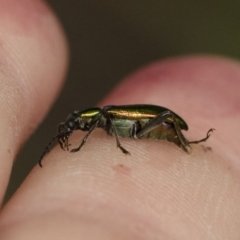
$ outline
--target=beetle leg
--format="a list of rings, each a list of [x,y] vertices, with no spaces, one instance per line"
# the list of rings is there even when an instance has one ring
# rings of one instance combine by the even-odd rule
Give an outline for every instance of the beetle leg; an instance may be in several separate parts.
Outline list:
[[[99,126],[98,125],[100,121],[100,119],[98,119],[91,127],[88,132],[83,139],[81,143],[77,148],[73,149],[70,151],[71,153],[79,151],[86,142],[88,138],[95,128]]]
[[[139,122],[140,121],[135,121],[132,125],[130,129],[130,136],[137,139],[138,138],[138,134],[140,130],[141,132],[141,126]]]
[[[216,129],[210,128],[212,129],[209,129],[205,138],[201,139],[202,140],[188,142],[188,144],[197,144],[201,142],[205,142],[211,135],[211,133]]]
[[[125,148],[122,147],[120,143],[119,138],[116,127],[115,126],[111,118],[110,117],[108,118],[111,123],[111,127],[113,132],[115,136],[117,147],[120,148],[123,153],[126,154],[130,155],[130,151],[129,153]]]
[[[188,141],[184,136],[182,133],[178,123],[177,122],[174,114],[170,111],[165,111],[154,118],[139,131],[141,132],[138,132],[137,137],[139,137],[151,131],[156,128],[163,123],[169,118],[172,118],[173,120],[174,129],[175,129],[177,136],[181,144],[181,146],[186,152],[190,153],[191,149]]]
[[[174,114],[172,112],[171,114],[173,119],[173,123],[177,134],[180,141],[182,145],[181,145],[183,149],[184,150],[188,153],[192,152],[191,151],[191,148],[188,141],[184,136],[180,128],[178,123],[177,122]]]

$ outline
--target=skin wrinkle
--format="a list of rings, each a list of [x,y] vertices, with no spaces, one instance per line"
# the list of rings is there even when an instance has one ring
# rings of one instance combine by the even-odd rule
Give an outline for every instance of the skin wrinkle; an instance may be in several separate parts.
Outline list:
[[[38,79],[39,70],[33,72],[33,68],[39,68],[39,58],[43,62],[45,57],[41,59],[43,50],[39,48],[48,45],[39,44],[37,38],[34,34],[41,36],[39,33],[39,29],[43,30],[46,23],[49,24],[52,17],[48,18],[44,14],[44,19],[48,19],[47,21],[39,22],[41,26],[37,31],[32,32],[26,36],[20,32],[16,33],[4,34],[2,40],[5,43],[1,45],[1,51],[4,57],[0,60],[4,63],[2,70],[10,77],[3,76],[2,84],[5,88],[5,92],[3,100],[6,104],[2,104],[7,114],[11,124],[9,125],[14,126],[14,131],[11,131],[12,127],[8,128],[13,141],[18,141],[21,134],[20,131],[27,132],[34,129],[39,121],[38,119],[38,115],[32,115],[33,109],[37,107],[29,101],[30,97],[34,102],[33,95],[38,103],[39,93],[38,89],[42,87],[37,88],[33,88],[31,80]],[[52,72],[57,70],[58,75],[63,75],[64,68],[60,71],[52,66],[48,69]],[[35,57],[31,54],[31,58],[24,49],[27,41],[27,51],[35,52]],[[29,124],[24,124],[29,122],[29,116],[35,116],[36,120],[32,119]],[[56,48],[55,46],[60,44],[56,44],[50,43],[55,47],[49,50],[49,54]],[[62,54],[63,51],[59,51],[56,49],[62,56],[66,56],[66,52]],[[55,93],[52,93],[53,97],[59,89],[55,88]],[[44,68],[45,72],[48,67],[46,64]],[[18,123],[24,123],[21,127]],[[63,57],[63,64],[66,59]],[[14,44],[16,40],[19,44]],[[34,60],[38,61],[37,65]],[[40,107],[38,111],[42,111]],[[49,74],[50,79],[52,74]],[[50,37],[51,41],[54,40]],[[13,111],[16,114],[12,114]],[[52,57],[57,57],[53,55]]]
[[[150,191],[151,191],[151,190],[150,189]]]
[[[13,142],[20,140],[19,136],[23,126],[19,126],[19,123],[23,123],[28,122],[27,119],[30,113],[29,108],[25,106],[28,105],[28,101],[29,97],[28,88],[25,83],[25,79],[28,77],[25,71],[21,71],[23,68],[21,63],[20,65],[20,58],[15,50],[13,55],[9,54],[10,50],[12,53],[12,43],[5,52],[5,65],[2,74],[3,74],[1,84],[1,96],[3,104],[1,105],[1,109],[7,117],[10,122],[8,131],[12,137]],[[17,69],[11,66],[16,64]],[[14,126],[14,131],[12,131],[12,126]],[[7,77],[5,73],[9,75]]]
[[[104,232],[109,233],[113,232],[114,239],[118,238],[121,233],[124,233],[124,237],[119,239],[146,239],[145,236],[148,236],[148,239],[158,239],[158,232],[156,226],[155,230],[148,218],[139,216],[136,216],[136,219],[143,219],[142,223],[138,221],[133,221],[132,225],[127,225],[123,221],[116,225],[109,227],[108,223],[112,223],[113,222],[110,217],[106,223],[100,219],[95,219],[92,225],[92,218],[88,217],[93,214],[84,215],[79,218],[79,216],[75,214],[71,214],[70,215],[68,211],[60,212],[65,215],[64,219],[60,218],[61,214],[58,212],[51,212],[51,216],[53,216],[54,221],[50,224],[54,229],[54,224],[56,224],[56,229],[60,227],[57,225],[67,225],[61,221],[66,219],[72,223],[72,225],[79,225],[72,230],[80,229],[83,222],[88,223],[86,227],[90,226],[94,227],[92,231],[96,230],[96,227],[100,227]],[[121,211],[116,213],[120,219],[125,219]],[[167,233],[162,232],[161,235],[168,238],[165,239],[171,239]],[[47,221],[47,220],[41,222],[42,225],[40,229],[44,229],[45,227],[43,223]],[[44,218],[49,219],[47,215],[42,215],[39,219]],[[34,226],[33,226],[28,229],[32,230]],[[147,226],[149,227],[147,229],[143,228]],[[120,229],[125,229],[125,231],[121,231]],[[77,232],[76,236],[80,236]],[[35,218],[32,218],[34,221],[35,222]],[[64,234],[64,232],[60,235]],[[68,236],[69,238],[69,233]]]

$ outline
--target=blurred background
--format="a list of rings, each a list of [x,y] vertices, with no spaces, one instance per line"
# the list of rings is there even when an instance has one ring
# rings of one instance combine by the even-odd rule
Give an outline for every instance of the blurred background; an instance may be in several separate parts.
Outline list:
[[[5,199],[5,203],[22,182],[26,176],[35,165],[45,146],[53,135],[55,135],[58,123],[65,120],[66,116],[74,110],[86,108],[94,106],[123,78],[143,65],[168,57],[190,54],[217,54],[239,59],[240,55],[240,0],[205,0],[199,1],[187,0],[183,1],[163,0],[124,0],[118,1],[100,0],[48,0],[48,2],[59,17],[68,38],[70,47],[70,65],[64,89],[48,116],[37,131],[30,139],[20,153],[14,166],[8,190]]]

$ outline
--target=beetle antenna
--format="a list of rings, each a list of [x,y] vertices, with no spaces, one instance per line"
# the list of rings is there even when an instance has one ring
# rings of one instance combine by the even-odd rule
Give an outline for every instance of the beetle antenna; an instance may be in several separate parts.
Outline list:
[[[61,135],[64,133],[62,132],[59,133],[52,138],[48,144],[40,157],[38,161],[39,166],[42,167],[42,160],[45,155],[49,150],[54,141]]]

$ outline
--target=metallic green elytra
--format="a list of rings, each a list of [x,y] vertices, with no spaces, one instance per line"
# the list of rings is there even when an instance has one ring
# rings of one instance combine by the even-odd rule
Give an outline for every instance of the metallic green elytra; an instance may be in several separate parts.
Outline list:
[[[68,141],[73,131],[77,130],[88,131],[78,147],[70,150],[70,152],[76,152],[80,150],[87,140],[88,138],[95,128],[101,128],[105,130],[107,134],[115,136],[117,147],[125,154],[131,154],[124,148],[123,148],[119,140],[119,136],[125,138],[150,139],[157,139],[166,140],[174,143],[190,154],[191,149],[190,144],[197,144],[205,141],[210,137],[211,133],[214,129],[211,128],[207,133],[206,137],[197,141],[188,141],[184,136],[181,130],[188,130],[188,125],[182,118],[172,111],[163,107],[154,105],[138,104],[137,105],[107,106],[100,108],[91,108],[81,111],[77,110],[70,114],[64,123],[60,123],[58,129],[58,134],[52,138],[39,159],[39,164],[42,168],[42,159],[49,150],[51,145],[57,139],[60,146],[63,150],[69,150],[69,146]]]

